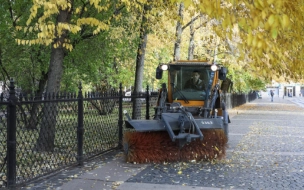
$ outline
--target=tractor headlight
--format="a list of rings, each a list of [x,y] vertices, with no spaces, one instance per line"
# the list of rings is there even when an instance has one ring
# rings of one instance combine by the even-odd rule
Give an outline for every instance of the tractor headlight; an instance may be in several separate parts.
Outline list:
[[[212,72],[213,71],[216,71],[218,68],[216,64],[213,64],[211,67]]]
[[[165,65],[161,65],[161,69],[164,70],[168,70],[168,65],[164,64]]]

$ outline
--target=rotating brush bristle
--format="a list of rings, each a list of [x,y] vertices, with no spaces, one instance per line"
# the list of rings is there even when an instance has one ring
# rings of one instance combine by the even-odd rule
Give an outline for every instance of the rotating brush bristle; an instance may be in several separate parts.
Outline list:
[[[124,150],[126,157],[126,162],[141,163],[160,163],[165,162],[188,161],[194,160],[198,161],[205,160],[221,159],[225,156],[227,143],[227,139],[223,131],[224,130],[219,130],[202,130],[204,137],[202,141],[198,139],[188,144],[181,148],[178,146],[178,142],[173,142],[169,136],[167,132],[163,131],[159,132],[126,132],[124,136]]]

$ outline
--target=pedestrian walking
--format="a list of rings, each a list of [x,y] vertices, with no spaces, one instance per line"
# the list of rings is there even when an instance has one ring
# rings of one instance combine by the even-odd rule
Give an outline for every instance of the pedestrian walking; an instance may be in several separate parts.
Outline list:
[[[271,100],[271,102],[273,102],[273,98],[274,94],[273,90],[270,90]]]

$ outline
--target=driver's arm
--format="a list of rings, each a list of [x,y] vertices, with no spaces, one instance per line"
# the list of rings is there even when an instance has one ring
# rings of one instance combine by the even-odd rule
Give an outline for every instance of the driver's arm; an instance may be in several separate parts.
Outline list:
[[[199,84],[195,85],[196,89],[199,90],[205,90],[205,86],[203,82],[201,81]]]

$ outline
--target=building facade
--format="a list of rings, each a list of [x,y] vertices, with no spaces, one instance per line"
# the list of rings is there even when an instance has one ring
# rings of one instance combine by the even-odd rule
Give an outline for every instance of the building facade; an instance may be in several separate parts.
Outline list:
[[[278,83],[273,81],[271,85],[266,86],[266,91],[261,91],[262,97],[270,97],[270,90],[273,90],[274,94],[275,97],[279,97],[283,98],[288,97],[302,97],[303,94],[304,96],[304,86],[299,83]]]

